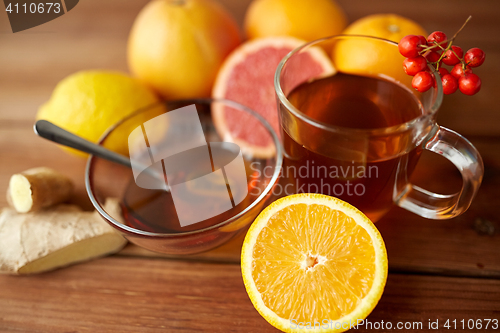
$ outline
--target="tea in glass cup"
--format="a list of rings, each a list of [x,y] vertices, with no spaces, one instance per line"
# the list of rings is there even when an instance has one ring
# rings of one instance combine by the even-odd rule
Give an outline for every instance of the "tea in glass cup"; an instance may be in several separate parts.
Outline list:
[[[427,218],[442,219],[457,216],[468,208],[480,184],[483,173],[483,165],[480,155],[470,142],[458,134],[436,124],[436,114],[443,97],[442,88],[438,73],[436,86],[422,94],[411,88],[411,78],[404,73],[402,66],[403,57],[399,54],[397,44],[387,40],[363,36],[334,36],[309,43],[293,51],[283,59],[278,67],[275,78],[275,89],[277,94],[284,152],[284,164],[282,172],[289,189],[295,193],[308,192],[332,195],[350,203],[358,208],[374,221],[378,220],[395,204]],[[464,180],[461,192],[450,195],[435,194],[413,185],[408,180],[413,172],[421,154],[424,149],[435,152],[445,157],[455,164],[461,172]],[[300,71],[299,56],[305,54],[312,48],[320,49],[326,44],[333,45],[332,60],[336,71],[333,75],[313,77],[304,82],[296,82],[296,71]]]

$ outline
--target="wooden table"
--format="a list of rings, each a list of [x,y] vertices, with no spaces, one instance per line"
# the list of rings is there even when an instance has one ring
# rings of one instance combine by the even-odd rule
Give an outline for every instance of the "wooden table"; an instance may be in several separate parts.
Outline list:
[[[386,242],[389,258],[389,276],[383,297],[368,319],[372,322],[422,322],[425,331],[430,323],[439,320],[439,331],[445,331],[445,320],[456,320],[460,328],[461,320],[500,319],[500,220],[498,216],[500,179],[500,111],[497,102],[500,72],[500,2],[491,0],[459,1],[455,0],[385,1],[339,0],[351,21],[371,13],[392,12],[417,20],[429,31],[440,29],[452,35],[470,13],[474,17],[458,39],[464,50],[478,45],[488,53],[486,63],[476,71],[483,80],[483,90],[473,98],[458,94],[447,96],[439,114],[439,123],[456,130],[469,138],[482,154],[485,164],[485,177],[479,193],[471,208],[464,215],[449,221],[425,220],[396,207],[377,224]],[[183,258],[170,258],[129,245],[117,255],[39,275],[22,277],[0,275],[0,332],[276,332],[254,309],[245,291],[240,273],[239,256],[240,238],[209,253]],[[48,99],[56,83],[77,70],[100,68],[127,71],[125,52],[127,36],[134,18],[147,1],[88,0],[81,2],[69,13],[51,22],[24,32],[12,34],[4,13],[0,14],[0,194],[5,192],[10,174],[35,166],[50,166],[69,174],[77,184],[76,202],[91,210],[83,186],[84,161],[67,155],[54,145],[36,137],[32,130],[33,120],[38,107]],[[429,154],[424,156],[418,168],[416,182],[433,190],[450,193],[460,187],[460,176],[451,164]],[[249,0],[239,1],[224,0],[223,4],[241,21]],[[437,175],[442,178],[444,186],[428,181]],[[5,198],[0,195],[0,206],[6,206]]]

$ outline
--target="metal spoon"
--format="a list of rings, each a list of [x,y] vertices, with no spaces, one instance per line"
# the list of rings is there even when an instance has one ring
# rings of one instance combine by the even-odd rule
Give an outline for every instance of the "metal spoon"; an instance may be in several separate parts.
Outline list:
[[[72,133],[67,131],[56,125],[46,120],[38,120],[34,126],[34,132],[41,137],[59,144],[79,150],[124,166],[131,168],[131,163],[129,158],[118,153],[112,151],[104,147],[86,140]],[[159,179],[164,180],[165,178],[163,174],[159,174],[154,170],[146,166],[142,166],[134,163],[139,167],[152,176]]]
[[[41,137],[59,144],[79,150],[110,161],[116,163],[129,167],[131,167],[130,159],[127,157],[107,149],[102,146],[95,144],[67,131],[56,125],[46,120],[38,120],[34,126],[34,132]]]

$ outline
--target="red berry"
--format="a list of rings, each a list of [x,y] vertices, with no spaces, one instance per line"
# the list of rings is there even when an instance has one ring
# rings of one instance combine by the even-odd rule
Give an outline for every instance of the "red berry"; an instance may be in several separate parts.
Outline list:
[[[471,73],[466,73],[465,75],[461,76],[459,80],[458,79],[459,87],[460,91],[465,94],[468,95],[473,95],[475,94],[480,90],[481,86],[481,81],[479,77],[475,74]]]
[[[472,69],[468,66],[467,65],[464,71],[461,63],[459,63],[454,66],[450,72],[451,75],[458,79],[462,76],[467,73],[472,73]]]
[[[434,31],[436,32],[432,32],[427,38],[427,45],[432,46],[436,45],[437,42],[439,44],[444,47],[447,45],[445,43],[441,43],[447,40],[447,37],[445,33],[441,31]]]
[[[427,63],[426,59],[422,56],[416,56],[418,57],[410,58],[405,58],[403,62],[403,67],[405,71],[406,74],[413,76],[419,72],[425,70],[427,67]]]
[[[421,71],[416,74],[412,80],[412,84],[413,88],[414,88],[420,92],[424,92],[430,89],[434,84],[434,80],[432,76],[429,72]]]
[[[440,67],[439,70],[438,70],[441,77],[442,78],[445,76],[443,75],[450,74],[448,70],[446,68],[442,67]]]
[[[446,51],[445,55],[443,58],[443,62],[444,64],[452,66],[457,64],[460,63],[461,59],[463,56],[463,50],[458,46],[453,45],[450,49]]]
[[[420,45],[423,45],[425,47],[427,45],[427,41],[425,37],[421,35],[418,35],[418,36],[420,39]]]
[[[465,55],[464,60],[468,66],[473,67],[477,67],[483,64],[485,59],[485,55],[484,51],[478,48],[471,48],[471,49],[467,51]]]
[[[420,54],[419,53],[423,48],[424,47],[420,46],[421,40],[419,36],[413,35],[408,35],[404,37],[403,37],[399,43],[398,45],[399,51],[403,56],[408,57],[416,57]]]
[[[445,74],[446,75],[443,75],[441,80],[442,82],[443,92],[446,96],[453,93],[457,90],[458,86],[458,81],[455,77],[450,74]]]
[[[429,62],[434,63],[438,61],[440,57],[440,52],[432,51],[432,50],[426,53],[425,57]]]

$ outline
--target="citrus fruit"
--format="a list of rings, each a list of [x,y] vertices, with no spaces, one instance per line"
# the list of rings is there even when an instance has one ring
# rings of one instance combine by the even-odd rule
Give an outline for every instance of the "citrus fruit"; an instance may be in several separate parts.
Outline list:
[[[405,36],[410,34],[427,36],[427,33],[424,28],[412,20],[395,14],[374,14],[359,19],[348,26],[341,34],[348,34],[367,35],[387,39],[397,43]]]
[[[408,87],[411,87],[411,77],[405,74],[402,64],[404,58],[399,52],[397,48],[392,45],[374,41],[356,39],[358,40],[346,40],[337,42],[333,50],[333,58],[334,64],[338,70],[345,73],[372,76],[386,75],[404,84]],[[377,14],[367,16],[356,21],[349,25],[342,33],[349,35],[363,35],[377,37],[390,40],[397,43],[405,36],[410,34],[417,35],[427,35],[426,31],[419,25],[413,21],[404,17],[392,14]]]
[[[130,34],[128,44],[128,61],[131,72],[152,87],[167,99],[173,99],[209,96],[217,72],[223,60],[241,41],[237,24],[225,9],[212,0],[178,0],[172,1],[160,0],[149,2],[141,11],[135,21]]]
[[[321,323],[322,328],[321,332],[341,332],[351,328],[350,323],[357,323],[357,319],[364,319],[374,308],[382,295],[388,272],[386,249],[380,233],[369,219],[353,206],[336,198],[318,194],[297,194],[277,200],[260,213],[246,235],[242,249],[241,265],[244,283],[248,294],[254,306],[267,321],[278,329],[288,332],[311,332],[320,331],[317,325],[313,328],[313,322]],[[300,322],[303,328],[308,322],[311,327],[301,330],[297,328]]]
[[[289,52],[305,43],[305,41],[290,37],[268,37],[248,41],[242,44],[227,57],[217,75],[212,94],[213,98],[226,98],[240,103],[252,109],[264,117],[278,134],[279,131],[278,113],[274,88],[274,75],[279,63]],[[212,116],[217,131],[223,139],[237,143],[243,151],[251,153],[257,157],[266,158],[274,154],[275,147],[271,138],[263,126],[258,123],[257,119],[248,114],[241,112],[236,112],[229,106],[218,104],[212,108]],[[312,47],[300,55],[301,60],[297,62],[301,69],[296,79],[295,86],[317,76],[333,74],[334,70],[328,56],[322,49]]]
[[[317,0],[312,3],[307,1],[299,0],[254,0],[250,5],[245,17],[245,30],[247,35],[250,39],[271,36],[291,36],[309,41],[328,36],[339,34],[345,27],[347,22],[344,12],[334,0]]]
[[[142,108],[153,104],[159,101],[154,92],[137,80],[119,72],[99,71],[82,71],[71,75],[62,80],[55,88],[49,101],[40,107],[36,118],[48,120],[61,127],[92,142],[97,142],[107,129],[128,115]],[[114,135],[116,139],[107,147],[122,154],[128,155],[127,138]],[[64,147],[69,151],[81,156],[88,156],[76,150]]]

